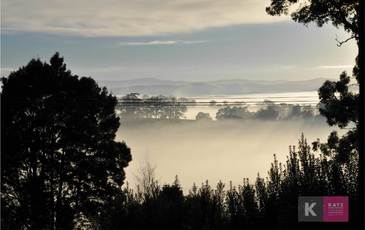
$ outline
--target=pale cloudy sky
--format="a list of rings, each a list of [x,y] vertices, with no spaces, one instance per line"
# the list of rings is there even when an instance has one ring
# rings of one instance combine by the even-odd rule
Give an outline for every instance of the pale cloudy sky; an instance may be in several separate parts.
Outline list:
[[[272,17],[265,14],[265,6],[269,5],[269,1],[262,0],[105,0],[1,0],[1,71],[3,76],[36,56],[46,61],[56,50],[62,54],[72,71],[80,75],[90,75],[97,79],[107,79],[111,80],[153,77],[162,79],[181,80],[209,80],[238,78],[249,79],[306,79],[319,77],[334,78],[343,70],[350,70],[356,55],[356,47],[354,43],[349,43],[340,48],[336,46],[335,38],[344,39],[348,37],[343,31],[329,26],[318,28],[314,25],[308,27],[291,22],[288,17]]]

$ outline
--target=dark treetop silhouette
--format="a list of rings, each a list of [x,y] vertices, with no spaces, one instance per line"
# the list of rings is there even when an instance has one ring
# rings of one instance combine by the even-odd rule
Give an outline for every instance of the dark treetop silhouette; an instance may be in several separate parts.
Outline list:
[[[340,80],[336,82],[330,81],[326,81],[319,90],[319,95],[321,104],[320,113],[327,118],[327,121],[330,126],[338,125],[342,129],[348,127],[350,130],[340,138],[335,130],[330,135],[326,144],[315,143],[316,146],[321,148],[325,153],[334,155],[338,161],[345,163],[353,156],[358,157],[359,149],[359,109],[360,95],[350,90],[350,86],[355,83],[359,86],[360,79],[358,58],[357,56],[352,77],[345,72],[340,75]],[[337,41],[339,46],[352,39],[355,39],[359,48],[360,0],[313,0],[302,2],[298,5],[299,0],[271,0],[271,5],[265,9],[269,15],[275,15],[288,14],[290,8],[292,11],[291,16],[294,21],[306,24],[313,22],[320,26],[326,23],[331,23],[336,27],[343,27],[345,31],[350,34],[350,38],[343,41]]]
[[[338,82],[326,81],[318,92],[322,103],[321,112],[327,119],[329,124],[351,129],[341,138],[335,133],[331,134],[326,144],[315,143],[314,151],[322,151],[316,155],[303,136],[299,141],[297,150],[291,148],[286,162],[283,166],[274,158],[266,180],[258,176],[255,187],[246,181],[237,188],[231,186],[226,192],[221,182],[215,190],[207,183],[198,188],[194,185],[189,195],[184,196],[178,182],[160,187],[151,176],[136,193],[127,188],[121,189],[124,177],[123,169],[131,159],[130,151],[125,144],[114,141],[115,133],[120,124],[115,114],[116,99],[89,78],[79,78],[68,71],[57,53],[48,64],[35,59],[3,80],[2,102],[3,120],[1,167],[2,228],[7,229],[70,229],[74,228],[103,229],[241,229],[245,228],[296,229],[307,229],[317,225],[297,223],[297,195],[350,195],[350,222],[342,225],[330,225],[331,229],[356,229],[356,225],[362,218],[359,214],[358,159],[358,121],[359,95],[348,90],[352,80],[360,81],[359,68],[355,65],[352,77],[343,72]],[[320,26],[328,22],[344,28],[359,43],[359,0],[310,0],[298,5],[299,0],[272,0],[267,12],[272,15],[286,14],[291,4],[298,7],[291,16],[294,20],[306,24],[314,21]]]
[[[120,98],[116,107],[116,108],[121,119],[126,120],[136,120],[145,119],[149,120],[153,119],[160,120],[178,120],[185,119],[184,114],[187,110],[187,106],[199,106],[199,103],[206,106],[206,102],[197,102],[191,99],[183,98],[167,97],[162,95],[156,96],[149,96],[145,95],[141,98],[138,93],[131,93]],[[321,104],[316,105],[315,107],[310,105],[288,104],[284,103],[276,104],[272,101],[266,100],[260,104],[260,109],[254,112],[250,111],[248,106],[244,101],[218,104],[209,102],[209,106],[214,106],[219,108],[214,118],[218,120],[234,119],[239,120],[255,119],[268,120],[286,120],[295,119],[320,120],[324,119],[317,112]],[[199,112],[196,116],[196,120],[213,120],[209,113]]]
[[[358,161],[353,159],[349,165],[341,166],[338,162],[318,151],[313,151],[302,134],[297,146],[290,146],[286,163],[279,163],[275,156],[267,175],[266,179],[259,176],[253,184],[244,179],[242,184],[235,186],[230,183],[228,187],[220,181],[214,188],[207,181],[199,186],[193,185],[188,194],[184,195],[181,187],[177,179],[171,184],[160,185],[154,176],[154,169],[148,164],[143,171],[136,190],[132,190],[129,186],[124,187],[123,194],[115,202],[108,206],[104,217],[99,223],[102,229],[192,229],[196,230],[209,229],[230,229],[234,230],[241,229],[317,229],[319,223],[297,223],[297,200],[299,195],[346,195],[350,196],[350,222],[331,225],[331,229],[341,230],[350,229],[356,229],[357,224],[360,219],[357,213],[358,202],[356,198],[357,190],[357,181],[354,175],[358,174]]]
[[[75,220],[79,221],[102,213],[104,207],[119,194],[125,175],[123,170],[131,159],[130,151],[126,144],[114,141],[116,131],[119,127],[119,120],[115,114],[116,98],[108,93],[105,88],[100,89],[93,79],[84,77],[80,78],[67,70],[62,58],[56,53],[50,60],[50,64],[33,59],[27,65],[12,73],[6,78],[2,79],[3,86],[1,107],[2,115],[2,131],[1,170],[2,228],[7,229],[71,229]]]
[[[360,219],[357,214],[358,202],[358,188],[357,184],[358,164],[356,157],[352,157],[344,164],[339,163],[336,159],[320,152],[313,152],[304,137],[299,140],[298,149],[291,148],[286,163],[282,164],[274,159],[266,179],[258,177],[254,186],[245,179],[243,184],[236,187],[231,185],[227,191],[223,183],[219,183],[214,190],[207,182],[199,188],[194,186],[188,195],[184,195],[177,180],[171,185],[160,186],[150,173],[146,174],[136,192],[127,187],[120,189],[124,178],[123,168],[127,166],[130,156],[129,149],[122,143],[114,143],[114,136],[119,124],[115,114],[116,99],[98,87],[92,79],[73,76],[66,69],[61,58],[57,54],[51,60],[51,64],[43,63],[38,60],[32,60],[28,65],[13,73],[3,81],[3,98],[2,111],[6,110],[3,141],[7,143],[2,151],[2,228],[7,229],[142,229],[150,228],[167,229],[240,229],[245,228],[298,229],[307,229],[308,225],[297,222],[296,203],[298,195],[350,195],[350,223],[336,226],[332,229],[355,229],[356,224]]]

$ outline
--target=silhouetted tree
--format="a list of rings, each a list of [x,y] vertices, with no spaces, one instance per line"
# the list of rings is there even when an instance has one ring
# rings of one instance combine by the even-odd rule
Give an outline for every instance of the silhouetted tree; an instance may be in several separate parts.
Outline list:
[[[315,22],[319,27],[327,23],[332,23],[336,27],[342,26],[346,32],[350,33],[352,38],[359,40],[359,33],[360,1],[356,0],[312,0],[308,1],[292,0],[271,0],[271,5],[265,9],[269,15],[276,15],[289,14],[290,11],[292,19],[297,22],[307,24],[313,22]]]
[[[352,156],[358,154],[359,149],[358,119],[359,121],[359,94],[352,90],[350,86],[355,82],[359,83],[360,78],[359,73],[358,58],[356,58],[352,77],[345,72],[340,75],[340,80],[336,82],[327,80],[319,90],[319,95],[321,104],[320,113],[326,117],[329,125],[336,125],[342,128],[348,127],[351,129],[344,135],[339,138],[337,132],[332,132],[327,143],[323,144],[322,148],[327,148],[327,151],[332,151],[337,153],[336,159],[342,163],[347,163]],[[337,41],[339,46],[352,39],[355,39],[359,49],[359,32],[360,26],[359,22],[360,14],[360,0],[312,0],[302,2],[298,0],[271,0],[271,5],[265,9],[269,15],[277,15],[288,14],[291,10],[291,16],[294,21],[306,24],[315,22],[319,27],[327,23],[331,23],[336,27],[343,27],[345,31],[349,33],[350,37],[343,41]]]
[[[183,195],[182,189],[177,179],[171,184],[160,186],[154,176],[154,169],[149,164],[141,170],[136,193],[126,185],[123,191],[123,195],[116,199],[114,204],[106,207],[107,211],[103,221],[97,226],[102,229],[131,229],[135,230],[148,228],[167,229],[252,229],[307,229],[309,225],[297,222],[297,201],[299,195],[312,195],[316,196],[329,195],[349,195],[352,199],[357,192],[356,180],[351,176],[358,173],[358,162],[354,160],[351,166],[343,165],[322,153],[318,149],[314,151],[303,136],[298,141],[298,146],[289,146],[289,154],[286,161],[282,163],[278,161],[275,155],[266,179],[258,176],[254,185],[249,183],[248,179],[244,179],[242,184],[235,186],[230,181],[229,188],[225,191],[225,186],[221,181],[213,188],[207,181],[198,187],[194,184],[187,195]],[[356,221],[334,226],[333,229],[356,229]],[[356,200],[350,199],[350,211],[352,220],[356,217]]]
[[[143,108],[143,100],[139,97],[139,93],[131,93],[122,97],[120,101],[117,105],[117,109],[120,110],[121,117],[124,119],[140,119],[145,117]],[[143,98],[146,98],[145,94]]]
[[[212,119],[209,113],[199,112],[196,116],[196,120],[212,120]]]
[[[342,190],[341,185],[342,174],[343,166],[347,172],[354,170],[351,182],[352,186],[359,187],[359,176],[357,168],[359,159],[359,145],[360,147],[359,132],[360,96],[355,86],[361,87],[365,87],[360,85],[360,73],[359,58],[356,57],[354,66],[351,77],[345,71],[341,73],[339,81],[326,81],[319,90],[320,105],[319,110],[322,115],[325,116],[329,125],[348,129],[347,133],[341,136],[335,131],[330,134],[326,143],[317,142],[313,143],[315,148],[320,148],[327,156],[331,156],[336,162],[332,162],[329,185],[333,191],[338,191]],[[319,27],[327,23],[331,23],[336,27],[343,27],[345,31],[349,33],[350,37],[342,41],[336,40],[339,47],[353,38],[357,43],[358,49],[360,49],[359,43],[360,39],[359,35],[360,29],[360,0],[312,0],[308,1],[290,0],[271,0],[271,4],[266,10],[269,14],[274,15],[288,14],[291,8],[291,16],[294,21],[306,24],[315,22]],[[353,210],[358,206],[359,193],[352,193]],[[359,217],[359,211],[353,211],[353,222],[355,223],[363,217]],[[357,187],[348,191],[360,191]]]
[[[238,107],[234,106],[232,107],[228,106],[218,110],[216,114],[216,118],[217,120],[230,119],[249,119],[252,117],[252,113],[250,111],[249,112],[247,107]]]
[[[192,100],[184,98],[167,97],[162,95],[149,97],[144,95],[143,99],[139,98],[139,93],[132,93],[122,97],[118,105],[118,108],[121,112],[120,116],[124,119],[171,119],[171,120],[184,118],[183,117],[187,109],[187,104],[193,104],[196,103]]]
[[[314,109],[312,106],[308,105],[303,106],[299,105],[288,105],[288,113],[286,117],[288,119],[307,119],[315,117],[315,114]]]
[[[337,132],[333,131],[328,138],[327,143],[321,145],[322,150],[334,154],[336,159],[341,163],[348,163],[353,156],[358,156],[359,150],[359,111],[360,101],[359,94],[351,91],[349,88],[350,78],[344,71],[340,76],[340,80],[337,82],[326,81],[319,90],[320,101],[322,105],[319,112],[327,118],[327,122],[331,127],[336,125],[341,128],[346,128],[350,130],[343,136],[339,136]]]
[[[259,109],[254,115],[255,119],[266,120],[277,120],[279,115],[279,111],[277,110],[275,106],[270,105],[264,108]]]
[[[33,58],[27,65],[12,73],[7,77],[2,79],[2,99],[1,108],[3,121],[2,130],[1,171],[2,225],[3,229],[71,229],[76,219],[90,223],[91,219],[103,214],[103,207],[119,195],[125,177],[124,170],[131,158],[129,148],[123,143],[115,141],[115,134],[119,127],[119,121],[115,114],[116,98],[108,93],[105,88],[99,88],[94,79],[73,75],[67,69],[62,58],[56,53],[47,64]]]

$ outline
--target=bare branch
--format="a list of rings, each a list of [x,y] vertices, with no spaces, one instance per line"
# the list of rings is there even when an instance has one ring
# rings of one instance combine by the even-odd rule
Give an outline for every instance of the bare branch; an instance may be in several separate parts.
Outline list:
[[[338,40],[337,36],[337,34],[335,39],[337,43],[337,46],[340,47],[345,43],[348,42],[348,41],[356,38],[356,36],[354,35],[350,37],[345,40],[342,41]]]

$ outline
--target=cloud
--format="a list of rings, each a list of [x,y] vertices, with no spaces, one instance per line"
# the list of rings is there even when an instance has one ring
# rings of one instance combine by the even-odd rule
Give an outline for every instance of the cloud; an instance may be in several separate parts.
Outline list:
[[[346,69],[353,68],[353,65],[321,65],[323,66],[319,66],[316,68],[323,69]]]
[[[97,0],[29,0],[2,0],[2,30],[8,33],[20,31],[41,32],[60,34],[84,36],[140,36],[191,32],[208,28],[245,24],[268,23],[288,19],[285,17],[273,17],[265,14],[265,7],[269,5],[270,0],[232,0],[228,1],[218,0],[108,0],[101,1]]]
[[[186,44],[186,45],[193,44],[198,44],[207,42],[205,41],[198,41],[200,40],[194,41],[188,41],[170,40],[155,40],[151,41],[133,42],[122,42],[118,44],[121,46],[154,46],[169,45]]]

